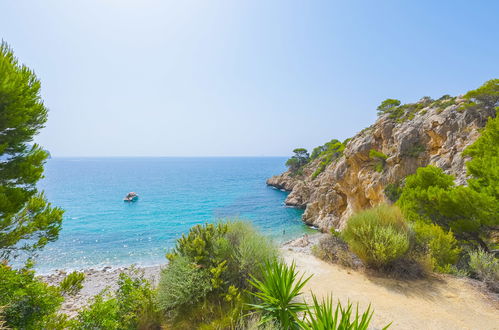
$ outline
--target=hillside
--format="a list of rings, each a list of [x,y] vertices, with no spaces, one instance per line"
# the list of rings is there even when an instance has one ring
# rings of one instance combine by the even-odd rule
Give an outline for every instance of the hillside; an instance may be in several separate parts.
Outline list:
[[[284,172],[267,180],[268,185],[291,192],[286,199],[287,205],[305,208],[303,219],[306,223],[327,230],[332,227],[341,229],[350,215],[359,210],[374,206],[386,201],[393,195],[406,176],[414,173],[418,167],[434,165],[455,176],[457,184],[464,184],[466,180],[465,160],[462,155],[463,150],[477,139],[488,118],[496,115],[493,108],[476,105],[470,106],[469,100],[462,97],[453,97],[446,95],[436,101],[426,97],[416,103],[402,105],[398,104],[385,106],[375,123],[342,143],[335,141],[319,148],[320,154],[314,151],[308,163],[297,170]]]

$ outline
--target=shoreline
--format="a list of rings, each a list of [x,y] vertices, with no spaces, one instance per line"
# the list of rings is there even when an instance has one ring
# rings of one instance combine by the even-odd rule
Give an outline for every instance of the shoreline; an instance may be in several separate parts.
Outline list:
[[[80,309],[88,305],[92,298],[107,288],[112,292],[118,288],[117,283],[120,273],[129,273],[136,270],[143,274],[144,278],[150,281],[152,286],[158,286],[161,271],[167,264],[165,259],[166,263],[148,266],[138,266],[133,264],[119,267],[107,266],[100,268],[90,268],[77,270],[85,274],[85,278],[82,290],[77,294],[73,296],[67,296],[61,307],[60,311],[66,314],[70,317],[75,317]],[[323,234],[318,232],[311,234],[304,234],[296,238],[284,242],[278,245],[280,250],[290,250],[298,253],[311,254],[311,246],[315,245]],[[37,273],[36,276],[49,285],[58,285],[67,275],[75,270],[56,269],[49,273],[41,274]]]

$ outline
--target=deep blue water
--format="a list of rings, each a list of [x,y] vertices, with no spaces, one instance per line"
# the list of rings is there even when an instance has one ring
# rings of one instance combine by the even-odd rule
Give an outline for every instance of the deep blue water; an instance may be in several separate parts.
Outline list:
[[[37,259],[37,271],[44,272],[56,269],[78,269],[91,267],[156,264],[165,262],[165,254],[179,236],[195,224],[215,221],[221,218],[239,218],[253,222],[262,232],[278,241],[293,238],[309,230],[301,221],[302,210],[285,207],[283,203],[286,193],[264,185],[266,178],[284,171],[285,158],[270,158],[55,158],[48,161],[45,168],[45,179],[39,184],[52,204],[65,209],[63,226],[58,240],[47,245]],[[128,191],[136,191],[141,198],[135,203],[124,203],[123,198]]]

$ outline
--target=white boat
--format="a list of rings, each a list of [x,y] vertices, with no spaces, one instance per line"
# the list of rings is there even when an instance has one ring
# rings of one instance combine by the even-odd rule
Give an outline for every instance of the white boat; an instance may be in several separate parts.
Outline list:
[[[123,200],[125,201],[123,202],[136,202],[138,200],[139,196],[138,197],[137,193],[133,192],[129,192],[125,197]]]

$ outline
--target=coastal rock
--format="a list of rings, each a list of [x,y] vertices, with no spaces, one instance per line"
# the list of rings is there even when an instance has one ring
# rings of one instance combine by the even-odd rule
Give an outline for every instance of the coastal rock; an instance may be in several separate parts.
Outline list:
[[[342,156],[331,162],[316,178],[312,176],[321,162],[317,159],[308,164],[297,174],[286,172],[268,179],[267,184],[290,192],[285,202],[289,206],[304,208],[303,221],[308,224],[316,226],[325,232],[332,227],[342,229],[350,216],[356,211],[374,206],[387,201],[384,191],[388,184],[400,184],[406,176],[414,173],[418,167],[432,165],[440,167],[447,173],[455,176],[457,184],[465,184],[467,178],[465,164],[467,159],[461,155],[463,150],[478,138],[480,129],[485,126],[488,117],[495,116],[494,110],[476,109],[459,110],[463,99],[457,98],[454,103],[444,109],[430,106],[425,107],[408,120],[400,121],[390,118],[388,114],[380,116],[375,124],[365,129],[353,137],[347,144]],[[371,148],[388,156],[381,172],[375,170],[375,161],[370,156]]]

